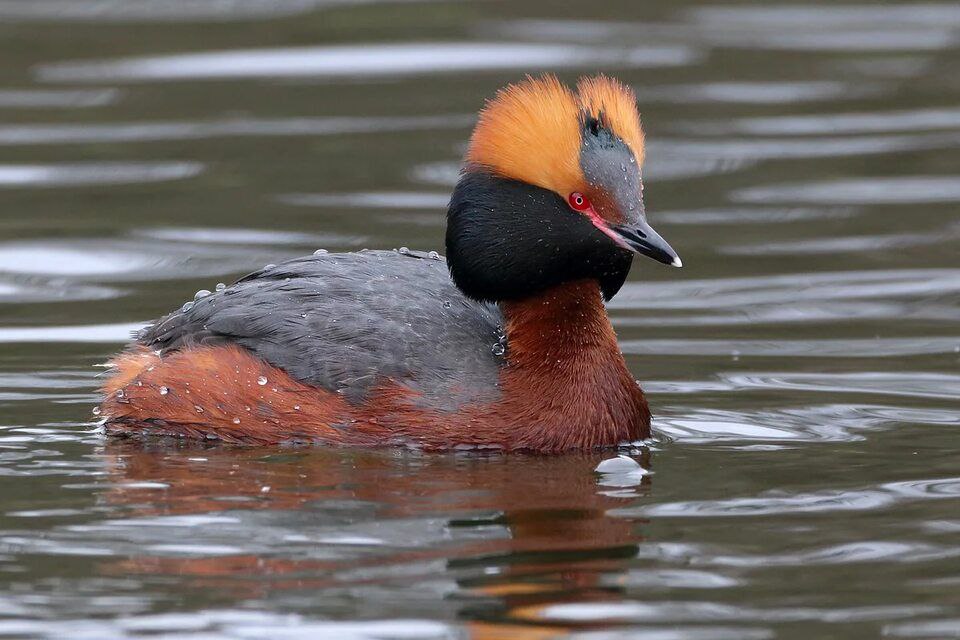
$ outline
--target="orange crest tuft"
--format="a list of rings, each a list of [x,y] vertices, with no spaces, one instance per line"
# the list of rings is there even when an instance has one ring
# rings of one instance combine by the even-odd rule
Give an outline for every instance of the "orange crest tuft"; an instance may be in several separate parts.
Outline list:
[[[640,164],[644,158],[643,135],[633,92],[620,82],[603,75],[580,78],[576,94],[551,74],[537,78],[527,77],[525,81],[505,87],[483,109],[471,139],[466,158],[468,165],[484,167],[503,177],[512,178],[554,191],[564,197],[574,191],[585,189],[585,179],[579,161],[581,142],[581,122],[584,114],[598,118],[629,146]]]
[[[642,164],[644,157],[644,135],[642,130],[634,91],[617,80],[601,74],[593,77],[584,77],[579,80],[577,86],[579,100],[584,110],[595,117],[602,113],[607,124],[617,136],[627,144],[637,159],[638,163]]]

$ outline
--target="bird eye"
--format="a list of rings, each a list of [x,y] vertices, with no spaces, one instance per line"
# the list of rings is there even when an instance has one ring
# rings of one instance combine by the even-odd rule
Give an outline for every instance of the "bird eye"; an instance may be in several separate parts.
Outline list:
[[[573,192],[568,197],[568,202],[572,208],[578,211],[585,211],[591,208],[591,202],[582,194],[578,192]]]

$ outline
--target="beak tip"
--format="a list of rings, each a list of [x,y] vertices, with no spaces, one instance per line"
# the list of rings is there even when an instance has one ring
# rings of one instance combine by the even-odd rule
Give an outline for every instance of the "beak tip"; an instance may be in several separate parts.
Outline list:
[[[675,256],[670,264],[671,266],[679,268],[682,268],[683,264],[682,261],[679,256]]]

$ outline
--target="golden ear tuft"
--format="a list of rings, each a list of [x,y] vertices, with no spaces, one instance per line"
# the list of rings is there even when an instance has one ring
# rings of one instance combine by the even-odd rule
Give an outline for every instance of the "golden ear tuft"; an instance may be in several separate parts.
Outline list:
[[[581,78],[574,93],[553,75],[546,75],[536,78],[528,77],[523,81],[500,90],[481,112],[470,142],[466,158],[467,166],[482,167],[502,177],[511,178],[554,191],[565,197],[571,192],[583,189],[585,180],[580,165],[581,131],[584,114],[598,118],[629,146],[639,162],[643,162],[644,144],[634,92],[620,82],[603,75]]]
[[[596,76],[581,78],[577,85],[579,102],[587,112],[596,117],[603,113],[605,124],[631,148],[639,163],[643,163],[644,153],[644,135],[642,130],[634,92],[630,88],[613,78],[601,74]]]
[[[527,77],[525,81],[502,88],[482,111],[470,142],[466,158],[468,164],[484,167],[501,176],[515,179],[562,193],[574,190],[582,173],[579,167],[580,134],[579,129],[579,106],[574,93],[551,74],[537,78]]]

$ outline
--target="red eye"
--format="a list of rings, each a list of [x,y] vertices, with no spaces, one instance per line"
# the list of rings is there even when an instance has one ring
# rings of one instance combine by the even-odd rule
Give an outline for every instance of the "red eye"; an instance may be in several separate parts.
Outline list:
[[[568,202],[572,208],[578,211],[585,211],[591,208],[591,204],[588,198],[579,192],[573,192],[568,197]]]

